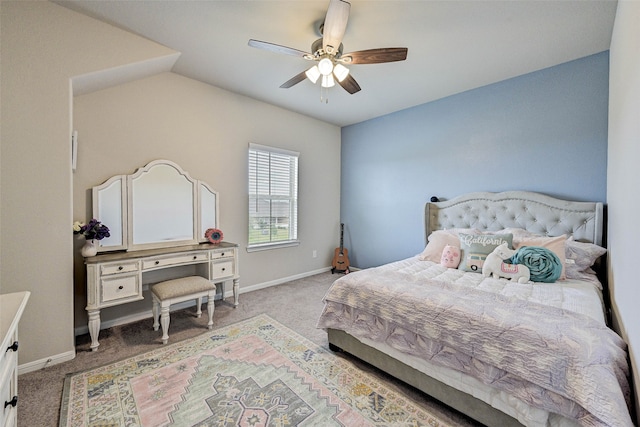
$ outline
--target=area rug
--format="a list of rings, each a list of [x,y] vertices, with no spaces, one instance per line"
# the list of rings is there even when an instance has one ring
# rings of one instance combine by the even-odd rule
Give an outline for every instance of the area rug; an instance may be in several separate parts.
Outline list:
[[[373,376],[358,369],[354,364],[311,342],[266,315],[259,316],[179,343],[167,345],[147,353],[88,371],[68,375],[65,381],[61,410],[60,426],[248,426],[252,427],[267,426],[279,427],[290,426],[420,426],[443,427],[448,425],[397,391],[391,390]]]

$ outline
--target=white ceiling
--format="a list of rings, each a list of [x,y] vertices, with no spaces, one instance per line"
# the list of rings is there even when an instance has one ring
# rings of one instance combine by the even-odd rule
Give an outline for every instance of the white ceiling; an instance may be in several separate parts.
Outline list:
[[[247,42],[252,38],[310,52],[312,42],[319,37],[318,27],[326,12],[329,0],[319,0],[151,1],[61,0],[56,3],[140,35],[180,52],[172,72],[341,126],[352,124],[544,68],[607,50],[610,43],[617,1],[577,0],[535,1],[521,0],[486,1],[352,0],[349,21],[343,41],[345,52],[384,47],[408,47],[407,60],[402,62],[348,66],[363,90],[351,96],[338,85],[328,91],[329,103],[320,103],[320,87],[306,80],[288,89],[278,88],[281,84],[310,66],[304,59],[248,47]]]

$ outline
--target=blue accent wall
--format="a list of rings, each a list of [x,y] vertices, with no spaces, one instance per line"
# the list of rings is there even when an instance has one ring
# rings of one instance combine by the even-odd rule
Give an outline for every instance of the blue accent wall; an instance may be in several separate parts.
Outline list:
[[[423,212],[425,204],[433,195],[446,200],[467,192],[482,191],[528,190],[577,201],[606,201],[606,187],[609,55],[608,51],[469,91],[347,127],[342,128],[341,177],[341,219],[345,224],[344,240],[352,266],[366,268],[409,257],[421,252],[425,245]]]

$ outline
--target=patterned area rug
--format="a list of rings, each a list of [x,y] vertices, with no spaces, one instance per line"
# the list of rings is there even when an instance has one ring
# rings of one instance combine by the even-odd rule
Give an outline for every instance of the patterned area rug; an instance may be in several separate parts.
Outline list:
[[[443,427],[447,425],[397,392],[390,390],[372,376],[361,371],[350,362],[309,341],[264,314],[192,339],[165,346],[154,351],[88,371],[69,375],[65,381],[60,426],[249,426],[385,426],[422,426]]]

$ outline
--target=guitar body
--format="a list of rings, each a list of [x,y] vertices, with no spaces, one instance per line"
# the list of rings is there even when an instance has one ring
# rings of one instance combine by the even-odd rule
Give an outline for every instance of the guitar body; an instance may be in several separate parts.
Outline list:
[[[344,248],[343,241],[343,232],[344,224],[341,224],[340,246],[334,250],[334,256],[332,262],[332,274],[336,272],[348,273],[350,264],[348,257],[348,249]]]

